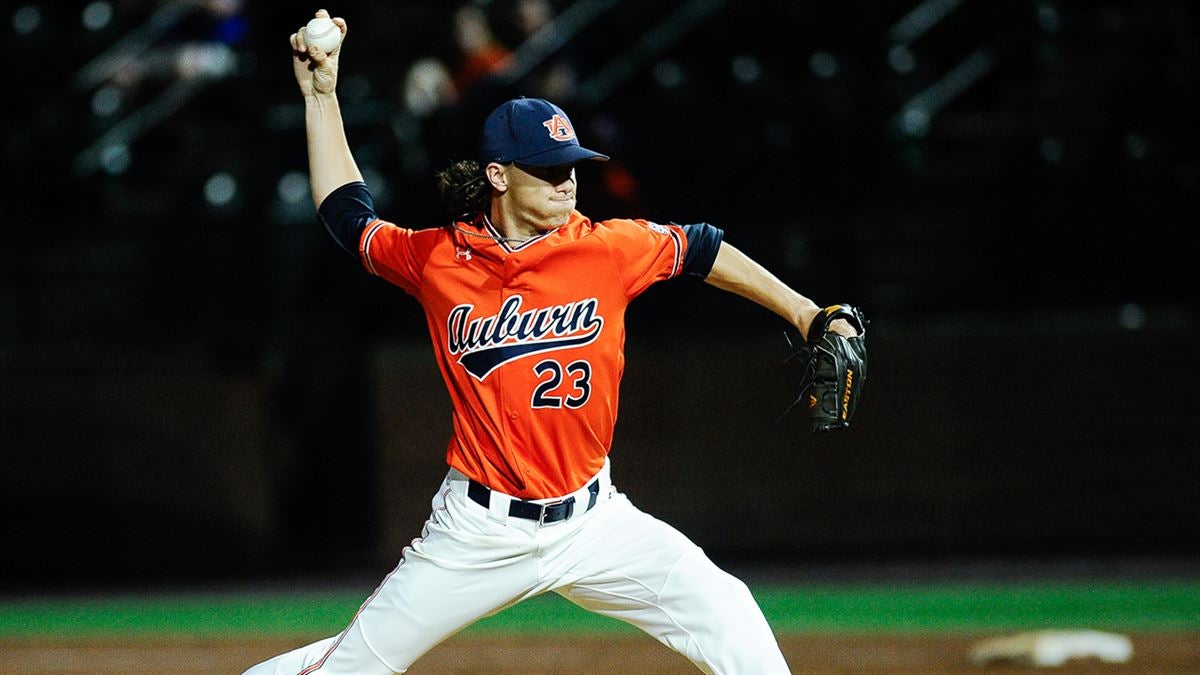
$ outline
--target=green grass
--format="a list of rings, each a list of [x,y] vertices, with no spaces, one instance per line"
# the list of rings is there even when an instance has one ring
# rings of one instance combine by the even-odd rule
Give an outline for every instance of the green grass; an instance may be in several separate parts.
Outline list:
[[[1200,582],[1164,582],[1160,583],[1018,584],[936,584],[905,586],[760,586],[752,590],[777,633],[820,632],[938,632],[1056,628],[1085,628],[1131,630],[1200,630]],[[0,601],[0,638],[37,637],[176,637],[319,636],[339,632],[371,589],[296,594],[187,594]],[[473,633],[556,631],[607,633],[635,631],[622,623],[590,614],[551,594],[525,602],[468,628]]]
[[[956,631],[1051,628],[1103,628],[1133,630],[1194,630],[1200,627],[1200,583],[1119,584],[1024,584],[1000,585],[964,584],[880,588],[874,587],[793,589],[785,588],[763,589],[755,594],[773,626],[778,632],[828,631]]]

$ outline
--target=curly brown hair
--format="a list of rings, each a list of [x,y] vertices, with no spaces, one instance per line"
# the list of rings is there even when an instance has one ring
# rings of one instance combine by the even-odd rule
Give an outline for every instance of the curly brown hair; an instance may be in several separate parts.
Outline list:
[[[489,209],[492,195],[492,188],[485,175],[483,165],[477,160],[461,160],[437,173],[438,186],[442,201],[449,214],[454,217],[467,216]]]

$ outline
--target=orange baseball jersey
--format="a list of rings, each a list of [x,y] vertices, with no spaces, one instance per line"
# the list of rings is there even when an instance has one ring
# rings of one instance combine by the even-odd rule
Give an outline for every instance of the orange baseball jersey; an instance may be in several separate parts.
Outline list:
[[[413,231],[376,218],[363,229],[358,245],[363,267],[417,297],[424,309],[437,361],[453,403],[453,434],[447,450],[448,464],[484,485],[524,499],[554,498],[575,491],[600,469],[610,448],[618,410],[619,383],[624,369],[624,314],[628,303],[654,283],[680,275],[689,243],[682,227],[637,220],[592,221],[575,211],[566,225],[515,246],[504,243],[484,216],[456,227],[486,235],[470,236],[449,227]]]

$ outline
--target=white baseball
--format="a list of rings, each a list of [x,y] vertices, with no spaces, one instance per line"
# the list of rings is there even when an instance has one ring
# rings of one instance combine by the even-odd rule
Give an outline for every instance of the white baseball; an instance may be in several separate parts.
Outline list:
[[[315,18],[308,22],[305,28],[305,43],[310,46],[315,46],[327,53],[333,52],[340,44],[342,37],[339,27],[329,18]]]

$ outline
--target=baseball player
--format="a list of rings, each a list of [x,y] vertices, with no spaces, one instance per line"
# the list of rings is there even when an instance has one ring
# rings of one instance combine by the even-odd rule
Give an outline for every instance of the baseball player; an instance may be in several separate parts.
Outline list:
[[[347,145],[335,92],[340,47],[329,54],[306,44],[303,29],[291,36],[295,74],[305,99],[312,194],[321,220],[335,240],[371,272],[414,296],[423,307],[437,361],[453,404],[453,433],[447,449],[448,474],[432,498],[432,512],[420,535],[340,634],[276,657],[246,671],[252,675],[335,673],[359,675],[402,672],[429,649],[472,622],[542,593],[553,591],[584,608],[634,624],[709,673],[783,673],[789,670],[768,624],[745,584],[716,567],[696,545],[670,526],[638,510],[612,485],[609,455],[623,369],[624,313],[627,304],[656,282],[691,275],[760,303],[805,333],[820,309],[725,242],[713,225],[662,225],[642,220],[593,221],[576,210],[576,165],[608,158],[581,146],[568,115],[546,100],[520,98],[503,103],[484,121],[479,162],[461,162],[440,175],[442,191],[460,215],[448,226],[414,230],[380,219]],[[346,22],[333,19],[345,34]]]

